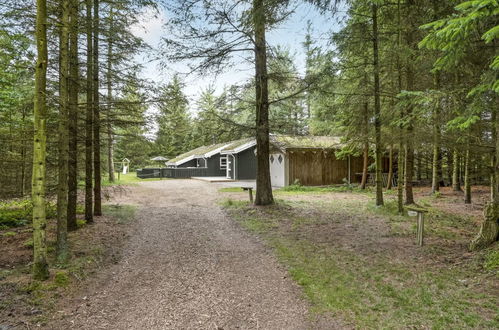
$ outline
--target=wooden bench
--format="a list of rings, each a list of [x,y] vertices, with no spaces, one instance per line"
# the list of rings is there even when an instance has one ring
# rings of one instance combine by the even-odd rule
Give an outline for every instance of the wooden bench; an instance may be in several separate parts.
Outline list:
[[[244,190],[244,191],[248,191],[249,193],[249,199],[252,204],[253,202],[253,195],[252,190],[253,192],[253,187],[245,186],[244,186],[240,188]]]

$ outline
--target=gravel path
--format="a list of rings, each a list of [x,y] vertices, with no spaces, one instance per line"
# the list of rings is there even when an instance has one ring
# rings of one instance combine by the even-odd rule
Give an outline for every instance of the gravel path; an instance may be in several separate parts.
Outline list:
[[[125,196],[120,198],[118,202],[138,205],[136,230],[127,246],[122,260],[98,276],[90,285],[85,296],[80,297],[64,311],[68,316],[49,327],[53,329],[277,329],[299,329],[324,328],[309,320],[308,305],[301,297],[300,288],[289,279],[286,272],[258,239],[245,232],[235,223],[226,217],[217,204],[217,186],[208,183],[194,180],[165,180],[142,183]]]

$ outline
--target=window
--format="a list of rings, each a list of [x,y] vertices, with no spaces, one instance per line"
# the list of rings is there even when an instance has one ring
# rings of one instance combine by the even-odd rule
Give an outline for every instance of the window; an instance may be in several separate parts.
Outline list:
[[[227,156],[221,156],[220,159],[220,169],[226,169],[227,167]]]

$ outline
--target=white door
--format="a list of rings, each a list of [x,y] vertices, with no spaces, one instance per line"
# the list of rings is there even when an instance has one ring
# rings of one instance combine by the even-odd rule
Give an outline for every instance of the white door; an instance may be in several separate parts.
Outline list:
[[[271,154],[269,159],[270,163],[270,168],[271,182],[272,186],[277,187],[284,187],[285,185],[285,157],[283,154],[277,153],[279,154]]]

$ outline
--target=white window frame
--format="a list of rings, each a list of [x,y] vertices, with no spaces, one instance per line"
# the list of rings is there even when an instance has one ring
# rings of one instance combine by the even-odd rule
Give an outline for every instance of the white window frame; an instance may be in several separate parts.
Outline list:
[[[227,169],[227,164],[228,158],[226,154],[225,156],[221,156],[220,159],[220,169]]]

